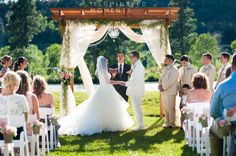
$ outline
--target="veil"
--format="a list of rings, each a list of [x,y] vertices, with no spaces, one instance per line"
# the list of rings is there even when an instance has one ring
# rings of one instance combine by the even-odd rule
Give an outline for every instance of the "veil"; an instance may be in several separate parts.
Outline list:
[[[108,70],[108,60],[103,56],[99,56],[97,59],[97,69],[95,74],[98,76],[100,83],[104,82],[109,83],[109,78],[110,80]]]

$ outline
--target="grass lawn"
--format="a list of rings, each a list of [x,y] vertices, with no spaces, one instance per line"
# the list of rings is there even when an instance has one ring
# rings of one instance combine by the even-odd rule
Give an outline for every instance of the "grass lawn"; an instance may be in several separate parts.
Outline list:
[[[108,133],[98,134],[91,136],[60,136],[60,142],[62,147],[56,149],[50,152],[50,156],[63,156],[92,155],[96,156],[101,155],[101,156],[108,155],[125,156],[132,155],[139,156],[143,155],[168,156],[193,156],[197,155],[196,152],[192,152],[188,146],[184,144],[184,135],[183,131],[179,129],[175,129],[171,130],[162,128],[163,123],[163,119],[159,118],[159,98],[157,92],[146,92],[143,101],[143,108],[144,118],[146,130],[140,131],[131,131],[131,130],[124,132]],[[76,92],[76,97],[77,103],[84,101],[88,96],[84,93],[80,92]],[[56,107],[56,111],[59,112],[59,92],[54,92],[53,94],[55,99]],[[133,113],[131,107],[129,109],[130,114],[133,116]]]

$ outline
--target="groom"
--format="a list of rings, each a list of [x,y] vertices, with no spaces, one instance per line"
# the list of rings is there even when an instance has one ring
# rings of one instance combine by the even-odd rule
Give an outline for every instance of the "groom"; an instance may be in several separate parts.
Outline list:
[[[145,74],[144,67],[140,60],[139,59],[139,53],[135,51],[130,53],[130,58],[132,65],[130,73],[131,75],[130,80],[126,82],[121,83],[127,87],[127,89],[126,94],[131,97],[132,106],[134,111],[136,122],[137,120],[138,124],[135,129],[136,130],[140,130],[144,129],[144,125],[142,111],[142,96],[144,96],[144,88]]]

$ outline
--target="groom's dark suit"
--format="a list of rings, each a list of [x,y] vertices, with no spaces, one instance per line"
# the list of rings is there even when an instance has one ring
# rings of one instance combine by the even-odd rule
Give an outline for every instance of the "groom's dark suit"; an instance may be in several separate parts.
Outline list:
[[[129,72],[131,68],[130,65],[124,63],[122,66],[122,69],[124,70],[120,70],[121,66],[120,64],[116,63],[117,64],[113,64],[110,68],[114,68],[113,69],[117,68],[118,70],[118,72],[116,76],[111,78],[111,80],[122,81],[126,81],[124,82],[128,81],[129,74],[127,74],[128,70]],[[126,100],[124,101],[128,101],[128,96],[126,94],[127,87],[119,85],[114,85],[114,87],[119,94]],[[123,71],[122,72],[122,73],[119,72]]]

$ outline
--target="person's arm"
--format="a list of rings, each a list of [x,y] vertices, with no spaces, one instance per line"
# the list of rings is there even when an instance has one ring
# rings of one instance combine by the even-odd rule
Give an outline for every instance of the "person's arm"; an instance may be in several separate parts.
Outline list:
[[[236,113],[236,106],[232,107],[227,110],[227,116],[231,117],[235,114],[233,113]]]
[[[50,105],[53,110],[53,114],[55,114],[54,105],[55,107],[54,99],[52,95],[50,94],[49,93],[50,99]]]
[[[24,112],[25,120],[26,121],[28,121],[28,112]]]
[[[23,113],[25,117],[25,121],[27,122],[28,120],[28,116],[29,108],[27,100],[25,96],[21,96],[22,100],[21,98],[21,104],[23,109]]]
[[[120,81],[110,80],[110,84],[114,85],[118,85],[122,84],[122,81]]]
[[[213,84],[215,79],[216,72],[215,68],[214,68],[210,70],[209,74],[208,78],[209,76],[209,80],[210,84]],[[212,85],[212,87],[213,87],[213,86]]]
[[[1,70],[0,73],[0,78],[2,78],[4,74]]]
[[[40,120],[39,109],[39,103],[38,99],[34,94],[32,97],[33,111],[33,113],[35,113],[37,117],[37,120]]]
[[[221,87],[218,87],[216,91],[213,96],[213,97],[211,101],[211,105],[210,112],[211,116],[215,119],[219,118],[223,116],[223,104],[221,100],[220,99],[221,91]]]

